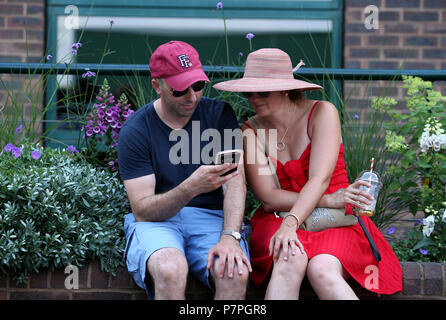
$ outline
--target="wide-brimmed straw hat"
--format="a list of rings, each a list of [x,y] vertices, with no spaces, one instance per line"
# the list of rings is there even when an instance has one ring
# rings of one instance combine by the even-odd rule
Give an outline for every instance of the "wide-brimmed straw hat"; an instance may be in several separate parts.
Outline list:
[[[300,80],[294,79],[293,72],[297,70],[303,63],[302,61],[293,69],[290,57],[287,53],[279,49],[273,48],[264,48],[250,53],[247,58],[244,76],[240,79],[226,81],[215,84],[213,87],[220,90],[235,92],[256,92],[279,91],[294,90],[303,91],[318,90],[323,88],[321,86]]]

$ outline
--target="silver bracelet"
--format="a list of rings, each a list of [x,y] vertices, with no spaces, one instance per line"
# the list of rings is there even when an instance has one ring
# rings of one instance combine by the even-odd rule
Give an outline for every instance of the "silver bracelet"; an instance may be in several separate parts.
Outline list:
[[[300,220],[300,219],[297,215],[292,213],[288,213],[284,218],[284,219],[289,216],[293,216],[297,221],[298,225],[297,226],[299,227],[301,223]]]

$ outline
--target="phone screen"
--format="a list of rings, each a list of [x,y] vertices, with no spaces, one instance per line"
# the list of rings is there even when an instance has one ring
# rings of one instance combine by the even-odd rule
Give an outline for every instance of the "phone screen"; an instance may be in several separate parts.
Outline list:
[[[228,152],[222,152],[217,154],[216,163],[215,161],[216,164],[233,163],[239,163],[240,159],[241,153],[237,151],[230,151]],[[233,168],[222,175],[223,176],[227,175],[237,170],[237,168]]]

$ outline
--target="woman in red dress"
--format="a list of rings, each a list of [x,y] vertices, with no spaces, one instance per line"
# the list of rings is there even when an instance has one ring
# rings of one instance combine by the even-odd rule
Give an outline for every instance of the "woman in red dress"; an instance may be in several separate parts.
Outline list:
[[[378,229],[368,217],[361,217],[382,256],[380,261],[375,260],[369,244],[359,223],[349,226],[326,229],[322,231],[306,231],[298,228],[316,207],[346,208],[346,214],[352,214],[352,205],[358,207],[373,200],[366,192],[360,190],[359,185],[368,183],[359,181],[349,185],[344,159],[340,123],[337,109],[329,102],[303,99],[300,92],[321,89],[318,85],[294,79],[291,61],[288,54],[278,49],[260,49],[248,55],[244,76],[240,79],[218,83],[214,87],[221,90],[244,93],[256,114],[250,121],[244,123],[244,137],[252,133],[258,134],[256,129],[263,129],[265,148],[261,142],[249,143],[249,139],[245,139],[245,164],[247,179],[255,195],[262,204],[250,220],[253,230],[250,240],[250,252],[253,269],[252,278],[256,286],[269,279],[265,299],[298,299],[302,280],[306,276],[320,299],[358,299],[346,280],[350,276],[366,289],[381,294],[391,294],[402,290],[402,274],[400,264],[391,248]],[[273,161],[281,189],[277,187],[268,164],[268,159]],[[290,211],[283,219],[274,213]]]

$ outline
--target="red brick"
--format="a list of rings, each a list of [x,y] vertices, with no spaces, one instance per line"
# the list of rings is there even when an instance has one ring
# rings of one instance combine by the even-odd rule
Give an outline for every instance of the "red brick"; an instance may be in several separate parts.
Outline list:
[[[409,59],[413,59],[418,58],[418,50],[416,49],[384,49],[384,53],[386,58],[390,58]]]
[[[3,15],[23,15],[23,5],[11,4],[0,4],[0,14]]]
[[[381,22],[385,21],[394,22],[398,22],[400,19],[400,13],[396,11],[379,11],[379,21]]]
[[[110,287],[113,288],[132,288],[130,276],[126,268],[122,267],[116,271],[116,276],[111,276],[111,282]]]
[[[7,20],[7,25],[10,27],[22,28],[33,29],[39,28],[40,29],[44,27],[43,19],[41,18],[29,17],[22,17],[18,16],[20,17],[8,17]]]
[[[47,288],[48,275],[48,271],[44,270],[37,273],[34,272],[30,274],[29,278],[29,282],[30,288]]]
[[[424,31],[427,33],[432,33],[436,34],[438,33],[442,34],[446,33],[446,21],[442,22],[444,23],[430,23],[424,24]]]
[[[392,33],[398,33],[396,34],[405,33],[409,33],[411,34],[416,33],[419,28],[417,25],[405,23],[396,23],[398,24],[385,23],[384,26],[384,30],[385,34]]]
[[[407,11],[409,12],[404,12],[403,16],[403,20],[406,21],[413,21],[417,22],[428,21],[439,21],[439,16],[438,12],[430,11],[424,11],[418,12]]]
[[[66,277],[70,274],[65,274],[63,269],[58,269],[51,273],[51,277],[50,284],[51,288],[65,288],[65,281]],[[83,267],[79,268],[79,289],[87,288],[89,286],[87,285],[88,279],[88,265],[87,267]]]
[[[0,290],[0,300],[8,300],[8,292],[5,290]]]
[[[25,291],[11,291],[10,294],[10,300],[51,300],[52,298],[52,293],[48,291],[35,291],[27,290]]]
[[[424,295],[442,295],[443,291],[443,275],[442,264],[438,263],[423,263],[424,279]]]
[[[446,59],[446,50],[442,49],[423,49],[423,58],[430,59]]]
[[[400,67],[400,63],[397,61],[370,61],[369,64],[369,69],[397,69]]]
[[[109,276],[110,275],[100,270],[100,266],[99,262],[94,262],[90,264],[91,271],[90,276],[91,289],[92,288],[97,288],[104,289],[108,288]]]
[[[445,9],[446,7],[446,0],[424,0],[424,8],[432,8]]]
[[[386,0],[385,3],[386,7],[389,8],[419,8],[420,6],[420,1],[422,0]]]
[[[350,51],[350,57],[353,58],[379,58],[379,52],[380,50],[376,48],[351,48]]]
[[[416,36],[411,36],[404,39],[404,44],[410,46],[436,46],[438,42],[438,40],[436,37]]]
[[[7,286],[7,279],[8,275],[6,274],[4,275],[0,275],[0,288],[6,288]]]
[[[368,44],[370,45],[389,46],[398,46],[399,42],[399,38],[398,36],[378,35],[372,35],[368,36]]]
[[[27,15],[39,14],[43,14],[44,10],[44,8],[43,6],[33,5],[28,5],[27,8]]]
[[[401,264],[403,273],[403,291],[405,295],[422,295],[421,288],[421,283],[422,273],[420,264],[413,262],[404,262]]]
[[[7,30],[0,30],[0,38],[2,39],[6,39],[23,40],[24,38],[24,31],[22,30],[11,30],[5,29]]]

